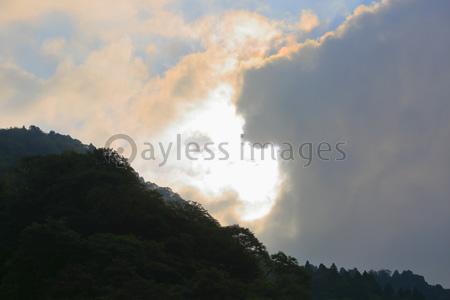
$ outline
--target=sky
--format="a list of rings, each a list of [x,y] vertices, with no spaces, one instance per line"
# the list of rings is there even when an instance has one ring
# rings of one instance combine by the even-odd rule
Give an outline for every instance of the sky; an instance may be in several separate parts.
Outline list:
[[[428,282],[450,288],[450,167],[450,58],[450,1],[392,0],[377,1],[337,0],[313,1],[231,1],[181,0],[149,1],[138,0],[116,1],[16,1],[2,0],[0,7],[0,128],[36,125],[46,132],[53,130],[99,147],[110,146],[132,159],[131,165],[147,181],[170,187],[186,199],[199,202],[224,225],[237,223],[250,228],[272,253],[281,250],[301,261],[364,270],[374,269],[409,270],[424,276]],[[125,134],[135,142],[135,146],[115,134]],[[262,151],[255,143],[265,146]]]

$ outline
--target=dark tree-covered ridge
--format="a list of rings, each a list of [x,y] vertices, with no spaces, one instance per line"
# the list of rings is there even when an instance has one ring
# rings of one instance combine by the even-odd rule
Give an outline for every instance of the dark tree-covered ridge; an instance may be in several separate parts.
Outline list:
[[[23,158],[14,171],[4,175],[0,183],[0,260],[1,270],[0,299],[309,299],[309,277],[304,269],[291,260],[288,268],[284,268],[282,261],[270,255],[250,230],[237,226],[221,226],[200,204],[190,201],[164,201],[160,193],[147,189],[131,168],[115,168],[115,160],[125,160],[113,151],[108,151],[110,164],[105,158],[103,148],[84,153],[68,152]],[[276,270],[271,277],[265,276],[268,268]]]
[[[35,126],[19,128],[0,129],[0,299],[254,299],[287,299],[350,300],[354,299],[385,300],[450,300],[450,290],[428,284],[423,277],[408,271],[401,272],[385,270],[360,273],[357,269],[350,270],[338,269],[334,264],[327,268],[322,264],[317,267],[307,262],[304,267],[300,267],[296,259],[281,252],[270,255],[265,247],[250,230],[237,225],[221,226],[199,203],[184,200],[170,189],[143,180],[128,164],[127,160],[111,149],[99,149],[55,132],[45,133]],[[128,168],[116,168],[118,164]]]
[[[405,271],[400,274],[397,270],[393,273],[388,270],[373,271],[360,273],[356,268],[349,270],[342,268],[339,271],[334,263],[328,268],[321,263],[318,267],[306,262],[305,267],[312,278],[312,300],[342,299],[349,300],[367,299],[372,300],[445,300],[450,299],[450,290],[444,289],[439,285],[434,286],[426,283],[423,277],[412,273],[411,271]]]

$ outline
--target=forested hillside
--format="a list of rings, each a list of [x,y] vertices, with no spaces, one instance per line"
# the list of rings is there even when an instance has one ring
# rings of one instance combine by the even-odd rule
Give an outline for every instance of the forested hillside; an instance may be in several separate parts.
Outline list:
[[[426,300],[424,294],[418,289],[414,287],[410,288],[406,288],[402,287],[398,289],[394,289],[391,284],[382,284],[378,283],[374,272],[365,272],[361,273],[356,269],[346,270],[342,267],[339,271],[334,263],[328,268],[321,264],[317,267],[307,262],[305,266],[308,272],[312,277],[312,294],[314,300],[342,299],[349,300],[369,299],[370,300]]]
[[[184,201],[166,202],[158,192],[147,190],[131,168],[115,168],[115,162],[124,159],[112,151],[108,152],[110,163],[105,160],[103,149],[85,153],[65,152],[59,155],[35,156],[24,158],[14,172],[3,176],[0,186],[0,256],[1,274],[0,299],[309,299],[309,276],[296,260],[281,253],[271,255],[249,230],[236,225],[223,227],[197,203]]]
[[[407,295],[411,293],[411,291],[417,290],[422,292],[426,299],[431,300],[446,300],[450,299],[450,289],[445,289],[440,285],[431,285],[426,282],[424,277],[416,274],[409,270],[401,273],[397,271],[392,272],[389,270],[381,270],[377,272],[372,271],[371,273],[379,283],[382,286],[386,286],[388,285],[400,295]]]
[[[250,230],[236,225],[222,226],[199,203],[184,200],[169,188],[162,188],[153,183],[145,182],[128,164],[127,160],[111,149],[96,149],[92,145],[86,146],[79,141],[53,132],[47,134],[32,125],[28,130],[24,128],[0,129],[0,299],[250,299],[377,300],[450,300],[450,290],[427,284],[423,277],[408,271],[401,273],[384,270],[359,273],[357,269],[349,270],[339,269],[333,264],[329,269],[322,264],[317,267],[307,262],[305,266],[300,266],[296,259],[281,252],[270,255],[265,247]],[[119,163],[128,168],[116,168]]]

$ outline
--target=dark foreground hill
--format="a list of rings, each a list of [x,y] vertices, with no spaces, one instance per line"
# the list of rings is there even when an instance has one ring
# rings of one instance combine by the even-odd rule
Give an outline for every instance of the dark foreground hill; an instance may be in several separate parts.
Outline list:
[[[420,300],[449,300],[449,290],[431,286],[412,273],[382,277],[382,272],[338,271],[334,264],[329,269],[322,265],[317,268],[311,265],[299,266],[297,260],[280,252],[270,255],[250,230],[235,225],[222,227],[199,203],[184,200],[168,188],[161,188],[151,183],[145,183],[131,167],[116,169],[116,165],[127,165],[127,161],[110,149],[96,149],[70,137],[54,133],[46,134],[33,125],[29,130],[14,128],[0,131],[0,299],[254,299],[321,299]]]
[[[166,202],[158,192],[147,190],[131,168],[116,168],[115,163],[124,159],[112,151],[108,152],[110,163],[105,160],[102,149],[85,153],[65,152],[59,155],[34,156],[23,159],[14,172],[3,176],[0,186],[0,258],[1,272],[0,299],[308,299],[309,276],[296,260],[280,252],[270,256],[264,247],[249,230],[236,225],[223,227],[197,203],[184,201]]]

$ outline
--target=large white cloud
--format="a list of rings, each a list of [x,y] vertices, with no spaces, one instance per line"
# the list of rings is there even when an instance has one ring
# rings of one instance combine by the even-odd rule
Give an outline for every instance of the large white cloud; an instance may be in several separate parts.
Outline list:
[[[245,135],[253,141],[287,142],[297,145],[310,141],[315,145],[324,140],[334,144],[343,140],[347,158],[343,161],[320,161],[316,154],[311,165],[304,169],[305,162],[297,154],[296,160],[282,162],[282,168],[288,178],[274,211],[265,221],[263,236],[272,249],[286,249],[301,260],[310,259],[314,263],[327,262],[350,267],[411,269],[426,276],[432,282],[450,286],[449,267],[450,242],[448,238],[450,225],[450,186],[450,160],[447,152],[450,147],[450,68],[449,3],[442,1],[390,1],[374,8],[359,8],[355,15],[336,31],[315,42],[306,43],[290,58],[275,59],[263,67],[247,72],[238,106],[246,121]]]

